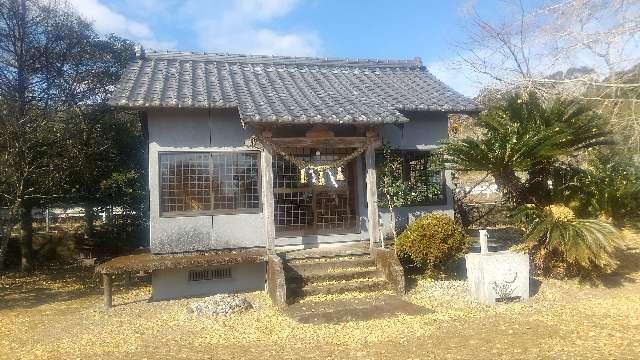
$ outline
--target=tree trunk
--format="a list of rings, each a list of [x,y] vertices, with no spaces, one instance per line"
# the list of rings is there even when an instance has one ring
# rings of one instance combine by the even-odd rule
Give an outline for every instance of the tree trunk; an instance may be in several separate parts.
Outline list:
[[[550,178],[551,171],[550,166],[542,165],[537,167],[536,167],[528,172],[528,178],[526,186],[527,192],[526,196],[528,197],[527,201],[542,206],[548,205],[551,201],[551,193],[548,181]]]
[[[6,265],[5,262],[9,243],[11,239],[11,230],[15,227],[17,220],[15,208],[11,208],[8,213],[8,215],[0,224],[0,270],[4,270]]]
[[[26,272],[31,271],[33,266],[32,260],[33,254],[33,225],[32,210],[29,206],[28,208],[23,206],[20,210],[20,218],[21,228],[20,232],[21,238],[21,271]]]
[[[0,270],[4,270],[5,268],[5,262],[6,254],[10,237],[10,232],[6,230],[5,229],[4,227],[0,227]]]
[[[498,188],[504,196],[504,199],[508,202],[510,202],[514,205],[519,206],[525,204],[526,200],[522,198],[522,182],[513,170],[508,169],[500,172],[492,173],[492,175]]]
[[[95,209],[89,205],[84,205],[84,216],[85,224],[84,235],[85,239],[90,241],[94,239],[95,231],[95,222],[96,218]]]

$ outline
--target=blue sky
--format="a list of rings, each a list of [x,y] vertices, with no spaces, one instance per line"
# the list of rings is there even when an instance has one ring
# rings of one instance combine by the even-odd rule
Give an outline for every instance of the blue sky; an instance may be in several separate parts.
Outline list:
[[[408,58],[421,57],[426,66],[445,82],[467,95],[474,95],[475,88],[470,87],[465,75],[452,70],[447,66],[456,56],[454,43],[463,37],[465,18],[462,11],[470,0],[406,0],[402,1],[362,0],[70,0],[80,13],[95,23],[97,30],[103,33],[117,33],[153,49],[308,56],[363,58]],[[500,0],[485,0],[478,4],[481,11],[490,14],[500,9]]]

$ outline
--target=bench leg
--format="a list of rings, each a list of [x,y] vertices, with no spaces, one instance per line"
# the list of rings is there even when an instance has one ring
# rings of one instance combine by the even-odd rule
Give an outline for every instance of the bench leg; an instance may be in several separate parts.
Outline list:
[[[113,283],[111,275],[105,274],[103,274],[103,279],[104,301],[104,307],[108,309],[112,307],[112,287]]]

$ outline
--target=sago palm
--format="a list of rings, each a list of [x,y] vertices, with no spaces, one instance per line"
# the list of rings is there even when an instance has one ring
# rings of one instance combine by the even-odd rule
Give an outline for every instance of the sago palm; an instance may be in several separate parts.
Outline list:
[[[549,195],[547,185],[553,164],[563,157],[573,155],[579,150],[596,146],[608,142],[608,135],[600,116],[583,103],[573,101],[557,100],[550,102],[544,101],[533,94],[526,95],[513,95],[502,103],[478,115],[477,124],[481,131],[480,137],[449,141],[443,146],[442,150],[451,166],[459,170],[486,171],[494,177],[497,185],[507,198],[517,204],[543,199]]]
[[[600,273],[613,271],[618,263],[615,257],[615,250],[622,247],[621,236],[618,230],[608,223],[598,220],[576,219],[572,210],[562,205],[550,205],[543,209],[537,208],[521,208],[517,215],[530,225],[522,243],[513,249],[530,252],[538,272],[545,275],[580,276],[589,276]]]

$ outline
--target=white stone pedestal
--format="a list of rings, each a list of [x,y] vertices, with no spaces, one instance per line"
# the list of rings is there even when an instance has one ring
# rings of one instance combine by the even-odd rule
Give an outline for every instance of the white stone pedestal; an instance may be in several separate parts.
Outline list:
[[[487,304],[494,304],[497,302],[502,302],[529,299],[529,256],[525,253],[517,253],[506,251],[501,252],[485,253],[472,253],[465,255],[467,274],[467,280],[471,296],[478,301]]]

